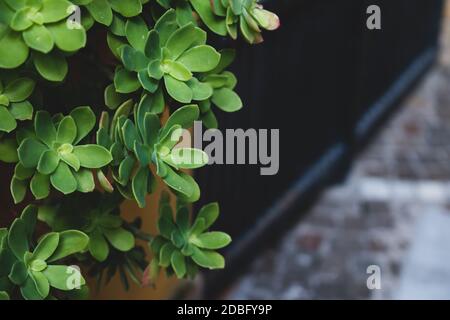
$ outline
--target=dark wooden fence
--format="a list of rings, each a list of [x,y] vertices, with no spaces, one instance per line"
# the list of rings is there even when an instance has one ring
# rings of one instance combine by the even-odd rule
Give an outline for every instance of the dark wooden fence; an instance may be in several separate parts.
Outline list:
[[[233,67],[239,80],[238,90],[246,107],[236,114],[219,114],[220,128],[280,128],[280,170],[276,176],[261,176],[257,165],[209,166],[198,171],[197,178],[202,188],[202,199],[198,206],[211,201],[220,201],[222,216],[216,227],[232,234],[234,241],[225,253],[228,264],[223,272],[206,273],[206,296],[213,297],[242,271],[260,249],[274,243],[285,230],[298,220],[324,187],[344,178],[355,155],[367,142],[370,137],[394,109],[398,102],[434,61],[437,50],[437,42],[442,10],[442,0],[277,0],[265,2],[266,7],[278,13],[282,21],[281,30],[265,34],[265,44],[250,48],[244,44],[237,43],[238,58]],[[368,30],[366,26],[366,8],[374,3],[382,9],[382,30]]]

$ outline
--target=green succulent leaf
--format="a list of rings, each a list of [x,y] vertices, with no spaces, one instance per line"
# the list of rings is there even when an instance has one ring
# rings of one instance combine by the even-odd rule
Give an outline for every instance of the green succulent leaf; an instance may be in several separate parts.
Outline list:
[[[78,183],[68,165],[64,162],[60,162],[57,168],[50,178],[51,183],[54,188],[66,195],[75,192],[77,189]]]
[[[34,231],[37,220],[38,207],[32,205],[28,205],[22,212],[20,218],[23,222],[24,221],[26,228],[26,236],[28,237],[29,241],[31,241]]]
[[[89,249],[89,251],[93,257],[100,262],[105,261],[109,254],[109,247],[107,242],[103,235],[100,231],[96,230],[90,234]]]
[[[31,180],[30,185],[31,192],[32,192],[34,196],[37,200],[44,199],[48,197],[50,193],[50,179],[48,175],[45,175],[38,172],[36,172]]]
[[[207,249],[220,249],[226,246],[231,242],[231,238],[228,234],[221,232],[207,232],[209,233],[204,233],[190,239],[191,243],[195,245],[200,248]]]
[[[183,103],[189,103],[192,101],[193,95],[192,91],[186,83],[176,79],[173,77],[169,75],[165,75],[164,78],[166,88],[170,96],[176,100],[177,101]]]
[[[9,294],[8,293],[4,291],[0,291],[0,301],[10,300]]]
[[[48,30],[49,30],[56,45],[60,50],[68,52],[73,52],[78,50],[82,48],[86,45],[86,31],[81,25],[69,27],[67,21],[62,21],[54,24],[47,25]]]
[[[240,98],[235,92],[228,88],[222,88],[214,91],[214,93],[212,97],[212,102],[218,107],[222,110],[226,112],[234,112],[240,110],[243,106],[242,102]]]
[[[197,219],[201,219],[205,220],[204,227],[200,232],[202,232],[206,230],[212,226],[219,216],[219,207],[218,203],[211,203],[206,205],[201,208],[198,214]]]
[[[23,121],[27,120],[31,120],[33,116],[33,108],[32,104],[28,101],[21,101],[23,102],[11,103],[9,110],[9,111],[13,117],[17,120]]]
[[[193,75],[192,74],[182,63],[175,61],[169,60],[165,60],[161,66],[162,70],[163,70],[171,76],[177,80],[185,82],[191,79]]]
[[[18,155],[20,160],[24,167],[29,168],[36,168],[43,153],[48,150],[46,146],[34,138],[26,138],[20,145],[18,149]]]
[[[39,242],[33,253],[32,258],[32,260],[41,260],[46,261],[55,251],[58,246],[59,242],[59,234],[55,232],[53,232],[45,235]]]
[[[89,242],[89,237],[81,231],[73,230],[68,230],[59,233],[59,240],[58,245],[56,249],[53,253],[48,259],[48,263],[49,262],[57,261],[75,253],[81,252],[85,250]]]
[[[7,139],[3,138],[5,139],[0,139],[0,161],[2,161],[8,163],[15,163],[19,161],[18,155],[17,152],[17,148],[18,148],[16,139]]]
[[[205,166],[208,162],[208,155],[203,151],[198,149],[190,148],[179,148],[173,150],[170,155],[170,164],[174,165],[176,168],[185,169],[194,169],[199,168]]]
[[[203,0],[189,0],[195,10],[199,15],[204,23],[215,33],[222,36],[226,36],[227,34],[226,23],[225,25],[224,20],[222,17],[215,15],[211,9],[211,3]]]
[[[53,143],[56,139],[57,132],[55,126],[49,113],[44,111],[38,111],[35,118],[34,125],[37,138],[44,142],[49,148],[53,148]]]
[[[10,274],[8,276],[9,280],[16,285],[20,286],[24,283],[28,276],[28,272],[27,267],[23,261],[16,261],[12,267]]]
[[[193,93],[193,100],[200,101],[202,101],[208,99],[212,96],[213,92],[213,88],[207,83],[203,83],[198,80],[199,79],[193,78],[187,82],[187,84],[191,89]]]
[[[175,250],[172,255],[171,258],[171,264],[176,274],[176,276],[180,279],[184,277],[186,273],[186,266],[185,257],[177,250]]]
[[[50,290],[50,285],[48,280],[42,272],[35,271],[31,271],[30,277],[31,277],[36,287],[37,291],[42,298],[47,298],[49,294]]]
[[[33,21],[29,18],[33,13],[33,8],[29,7],[23,7],[18,10],[12,17],[10,22],[10,26],[13,30],[18,31],[23,31],[27,29],[33,25]]]
[[[74,120],[71,116],[67,116],[63,118],[59,124],[57,131],[56,141],[62,144],[72,144],[77,136],[77,128],[76,124]]]
[[[135,243],[135,241],[134,237],[132,233],[122,228],[117,228],[111,229],[105,228],[104,230],[104,234],[113,247],[120,251],[121,251],[125,252],[130,250],[134,247]]]
[[[41,294],[39,292],[36,285],[35,281],[30,277],[28,277],[25,282],[20,288],[20,291],[22,295],[25,300],[42,300],[43,298]]]
[[[167,41],[172,34],[179,28],[178,24],[176,20],[176,15],[175,10],[171,9],[169,9],[164,13],[156,23],[154,29],[158,32],[160,41],[160,46],[163,47],[165,46]]]
[[[32,93],[34,89],[35,85],[34,81],[28,78],[19,78],[12,81],[4,88],[4,95],[8,98],[10,102],[19,102],[23,101],[29,97]]]
[[[193,126],[194,121],[198,119],[200,111],[197,105],[187,105],[178,109],[174,112],[172,114],[167,121],[164,126],[164,128],[161,133],[161,137],[162,136],[166,135],[170,129],[174,126],[178,125],[183,128],[187,129]]]
[[[62,54],[57,51],[52,51],[51,53],[45,54],[37,52],[33,52],[33,61],[36,69],[43,78],[49,81],[56,82],[63,81],[66,76],[68,72],[68,67],[67,62],[65,58]]]
[[[148,29],[146,22],[140,17],[135,17],[127,20],[125,27],[125,34],[128,41],[132,47],[144,53],[145,44],[147,39]]]
[[[17,126],[17,123],[15,119],[8,109],[0,104],[0,132],[3,131],[8,133],[13,131]]]
[[[38,163],[37,169],[40,173],[45,175],[49,175],[55,171],[59,163],[60,159],[60,158],[57,152],[53,150],[46,150],[41,156]]]
[[[188,69],[193,72],[206,72],[214,69],[219,63],[220,59],[220,55],[213,47],[206,45],[201,45],[192,48],[182,54],[177,61],[184,65]]]
[[[9,231],[8,236],[8,243],[9,247],[12,251],[18,260],[22,261],[25,253],[29,250],[29,244],[27,236],[27,228],[24,221],[21,219],[16,219],[12,224]]]
[[[11,181],[10,188],[11,194],[13,198],[15,204],[17,204],[23,201],[26,195],[27,188],[27,184],[26,181],[21,180],[16,177],[13,177]]]
[[[90,133],[95,126],[96,122],[96,117],[94,113],[90,107],[83,106],[75,108],[71,111],[70,115],[75,122],[77,130],[77,134],[73,144],[77,144]]]
[[[192,46],[197,43],[203,40],[202,36],[197,32],[197,28],[192,24],[187,24],[174,32],[167,41],[165,47],[169,50],[171,59],[176,60],[187,50]]]
[[[109,0],[109,2],[113,10],[120,13],[122,15],[127,18],[136,16],[142,12],[142,5],[141,0],[129,0],[125,2],[126,1],[120,0]]]
[[[93,192],[95,188],[95,184],[94,177],[92,171],[85,169],[80,169],[80,170],[74,173],[74,176],[77,181],[78,185],[77,189],[79,192],[86,193]]]
[[[150,61],[159,60],[161,59],[160,38],[158,31],[154,29],[152,29],[148,34],[146,40],[144,50],[144,52],[146,56]]]
[[[72,13],[69,9],[72,7],[72,3],[66,0],[42,0],[42,7],[39,11],[43,18],[43,23],[51,23],[60,21],[68,16]]]
[[[210,269],[223,269],[225,266],[225,261],[222,255],[214,251],[207,250],[203,250],[198,248],[195,248],[192,257],[195,263],[202,267]]]
[[[75,156],[79,159],[82,167],[92,169],[96,169],[101,168],[107,165],[113,160],[110,152],[105,148],[101,146],[97,145],[83,145],[74,147],[73,152]]]
[[[29,53],[29,48],[25,43],[22,37],[21,33],[16,32],[12,30],[7,30],[4,34],[0,34],[0,68],[11,69],[17,68],[21,65],[27,60]],[[11,50],[12,47],[15,50]]]
[[[148,188],[148,183],[150,172],[148,168],[146,167],[140,167],[136,173],[132,180],[132,188],[133,194],[140,208],[145,208],[146,204],[146,199]]]
[[[167,243],[161,247],[159,258],[159,265],[162,267],[169,267],[171,263],[171,260],[173,253],[176,249],[171,243]]]
[[[97,1],[93,1],[86,5],[86,8],[96,21],[107,26],[111,25],[111,24],[113,20],[113,13],[109,4],[107,0],[95,0]]]
[[[59,265],[50,265],[42,272],[48,280],[51,287],[61,290],[65,291],[69,291],[75,289],[77,285],[84,285],[85,281],[80,272],[76,269],[71,267]],[[75,280],[76,277],[81,281],[77,284],[76,281],[72,282],[71,279]]]
[[[44,26],[40,25],[34,25],[27,30],[23,32],[23,38],[26,44],[32,49],[36,50],[45,54],[49,53],[54,47],[54,40],[52,35],[48,29]]]
[[[140,88],[141,86],[139,81],[135,75],[131,72],[122,67],[118,67],[116,70],[114,80],[114,84],[116,89],[118,93],[122,93],[125,94],[134,92]]]

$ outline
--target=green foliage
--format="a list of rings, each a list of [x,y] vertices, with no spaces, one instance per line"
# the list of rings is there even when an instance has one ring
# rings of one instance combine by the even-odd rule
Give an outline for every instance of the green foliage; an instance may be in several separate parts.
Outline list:
[[[228,49],[218,51],[207,43],[207,29],[222,36],[238,37],[238,29],[249,43],[262,42],[261,29],[273,30],[279,25],[278,18],[253,0],[0,0],[0,161],[15,165],[10,184],[11,195],[16,204],[23,202],[29,206],[6,228],[0,229],[0,299],[69,299],[88,298],[89,291],[77,265],[97,279],[99,288],[118,273],[126,290],[130,281],[145,284],[155,280],[161,269],[180,278],[193,278],[200,268],[219,269],[225,266],[224,258],[216,251],[230,244],[231,238],[225,233],[208,231],[219,215],[218,204],[204,206],[191,224],[188,205],[200,199],[200,188],[189,172],[208,164],[208,157],[203,151],[181,145],[183,134],[198,119],[208,128],[218,128],[214,105],[222,112],[236,112],[244,106],[236,91],[237,79],[228,69],[236,53]],[[141,219],[129,222],[122,219],[120,207],[125,198],[134,201],[142,208],[146,207],[148,195],[155,193],[158,180],[164,183],[178,202],[174,217],[167,192],[161,196],[156,236],[143,232]],[[142,243],[149,243],[153,256],[150,265]],[[97,95],[103,91],[105,109]],[[73,290],[72,284],[78,284],[81,290]],[[29,189],[33,197],[27,197]]]
[[[252,44],[259,43],[263,41],[261,34],[261,29],[274,30],[278,28],[280,24],[279,19],[276,15],[266,10],[259,4],[257,0],[212,0],[209,2],[201,0],[189,0],[191,4],[206,25],[214,32],[220,35],[224,36],[228,34],[232,39],[237,39],[239,30],[246,41]]]
[[[31,79],[27,78],[17,78],[15,79],[5,79],[5,81],[0,80],[0,132],[6,132],[8,133],[17,128],[17,120],[23,121],[24,120],[31,120],[33,115],[33,105],[27,100],[33,92],[36,83]]]
[[[2,267],[0,271],[1,295],[4,300],[14,292],[13,288],[18,287],[23,298],[27,300],[33,300],[52,299],[55,290],[68,291],[79,289],[85,285],[85,281],[79,270],[72,267],[54,263],[73,254],[84,251],[88,245],[89,239],[87,235],[80,231],[74,230],[66,230],[62,232],[51,232],[42,236],[32,251],[33,233],[37,217],[37,207],[29,206],[22,212],[21,217],[14,220],[9,230],[0,228],[0,263]]]
[[[22,1],[0,0],[0,10],[2,13],[0,16],[0,23],[3,27],[4,31],[0,33],[0,67],[8,69],[16,68],[23,64],[29,56],[30,50],[37,53],[32,55],[32,59],[38,72],[47,80],[53,80],[48,70],[52,61],[48,59],[43,59],[43,54],[48,54],[55,50],[51,55],[62,60],[62,64],[66,65],[64,58],[56,52],[75,52],[82,48],[86,45],[86,31],[83,26],[74,22],[70,22],[70,28],[67,18],[74,12],[74,6],[69,0],[44,0]]]
[[[16,203],[22,202],[25,195],[23,191],[31,178],[30,185],[31,192],[37,200],[47,198],[50,193],[51,186],[66,195],[76,191],[85,192],[92,192],[95,188],[93,172],[88,169],[96,169],[106,166],[113,160],[109,151],[103,147],[95,144],[77,145],[88,135],[95,125],[95,115],[89,107],[80,107],[73,109],[70,115],[58,119],[52,118],[47,111],[38,111],[34,120],[34,131],[21,141],[18,150],[19,161],[16,166],[15,174],[11,184],[11,191]]]
[[[160,268],[166,268],[167,274],[174,274],[179,278],[194,278],[198,271],[198,267],[213,269],[217,269],[224,268],[225,262],[224,257],[215,251],[228,245],[231,241],[230,236],[222,232],[209,232],[208,230],[219,216],[219,207],[217,203],[212,203],[203,207],[192,224],[190,223],[189,208],[183,205],[178,206],[175,219],[167,196],[161,198],[160,207],[159,218],[157,226],[160,234],[151,241],[150,245],[153,255],[153,259],[148,269],[146,282],[155,280],[159,273]]]
[[[208,157],[203,151],[190,148],[175,148],[181,137],[183,128],[190,128],[199,115],[199,108],[195,105],[189,105],[181,107],[170,116],[165,125],[161,127],[159,117],[150,111],[155,103],[153,98],[146,95],[141,100],[139,104],[133,106],[131,101],[127,101],[117,109],[111,123],[105,120],[97,132],[97,143],[110,151],[113,156],[111,167],[113,180],[117,188],[126,198],[135,199],[140,207],[145,207],[147,194],[153,192],[155,185],[155,180],[150,165],[155,165],[156,173],[179,197],[189,202],[196,202],[200,196],[199,188],[194,179],[180,170],[185,169],[194,169],[204,166],[208,161]],[[133,108],[134,121],[128,118]]]

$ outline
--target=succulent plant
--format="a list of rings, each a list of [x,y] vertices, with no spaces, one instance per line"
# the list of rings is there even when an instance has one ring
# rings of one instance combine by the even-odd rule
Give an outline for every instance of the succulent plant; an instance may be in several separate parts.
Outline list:
[[[135,237],[133,233],[124,228],[124,222],[120,215],[119,205],[123,202],[123,198],[117,193],[108,194],[95,191],[87,194],[76,194],[57,203],[53,204],[48,204],[39,208],[39,219],[47,224],[55,231],[60,231],[70,229],[80,230],[89,236],[90,239],[88,247],[89,252],[96,260],[101,262],[107,259],[112,249],[124,252],[130,251],[135,245]]]
[[[119,14],[124,17],[128,18],[136,16],[142,13],[143,8],[143,4],[147,3],[150,0],[129,0],[125,1],[121,0],[71,0],[74,4],[86,7],[86,8],[95,21],[104,25],[110,26],[113,21],[115,14]]]
[[[132,100],[125,103],[117,110],[111,124],[104,122],[97,133],[97,143],[110,150],[113,157],[113,176],[117,186],[124,196],[135,199],[141,207],[145,207],[147,193],[152,191],[154,187],[154,178],[149,166],[151,164],[156,165],[156,174],[176,193],[185,200],[192,202],[198,200],[200,193],[198,186],[192,177],[180,171],[180,169],[194,169],[204,166],[208,161],[208,157],[203,151],[192,148],[174,148],[180,140],[183,128],[190,128],[199,115],[198,105],[188,105],[180,108],[171,115],[162,128],[158,116],[148,111],[152,106],[151,98],[144,96],[139,104],[134,107],[135,122],[127,118],[133,106]]]
[[[33,115],[33,105],[27,100],[33,92],[36,83],[31,79],[27,78],[18,78],[13,80],[5,81],[0,80],[0,132],[10,132],[17,128],[17,120],[23,121],[24,120],[31,120]]]
[[[203,83],[210,86],[213,94],[207,99],[198,102],[201,113],[200,118],[205,126],[209,128],[217,128],[218,126],[217,120],[211,106],[213,104],[221,110],[225,112],[234,112],[238,111],[244,106],[239,96],[234,90],[237,83],[237,80],[233,73],[225,70],[233,61],[235,56],[235,50],[225,49],[220,51],[221,57],[218,66],[209,72],[205,73],[199,75],[199,80]]]
[[[207,44],[205,25],[215,33],[236,39],[239,27],[247,41],[254,43],[261,42],[261,29],[274,29],[279,25],[277,16],[265,10],[253,0],[0,0],[0,161],[15,165],[10,190],[15,203],[25,202],[27,206],[19,218],[6,228],[0,229],[0,299],[72,299],[87,298],[89,291],[80,270],[69,265],[78,263],[96,279],[98,286],[108,282],[118,273],[126,290],[130,280],[140,284],[154,280],[161,269],[180,278],[194,277],[200,267],[211,269],[224,268],[224,258],[215,251],[229,245],[231,238],[225,233],[207,231],[219,215],[218,204],[204,206],[191,225],[187,205],[200,199],[200,188],[189,171],[208,164],[208,157],[203,151],[186,146],[184,133],[199,119],[209,128],[219,127],[212,105],[225,112],[239,111],[244,105],[235,91],[237,78],[227,70],[234,58],[234,51],[226,49],[219,51]],[[122,218],[120,207],[125,199],[135,200],[142,209],[146,206],[149,194],[156,194],[156,185],[161,180],[177,201],[177,213],[174,219],[167,192],[161,196],[157,234],[154,238],[142,230],[141,219],[129,222]],[[149,266],[147,252],[138,241],[149,244],[155,256]],[[107,110],[102,109],[99,93],[102,89]],[[81,290],[72,290],[73,279]],[[58,262],[70,257],[65,266]],[[26,197],[29,189],[34,197]],[[98,117],[98,130],[94,132]]]
[[[31,178],[30,188],[36,199],[43,199],[49,195],[51,186],[66,195],[76,191],[85,192],[92,192],[95,188],[93,173],[88,169],[97,169],[107,165],[112,161],[112,157],[108,150],[98,145],[92,144],[78,145],[95,126],[95,115],[89,107],[77,107],[69,115],[58,119],[52,119],[49,113],[45,111],[38,111],[34,121],[34,131],[21,141],[18,151],[19,162],[16,166],[15,174],[11,184],[11,190],[16,203],[21,202],[25,195],[27,180]]]
[[[219,207],[217,203],[213,203],[203,206],[192,224],[190,223],[189,210],[185,205],[178,206],[175,220],[167,196],[161,198],[160,209],[160,214],[157,226],[158,226],[159,235],[152,240],[150,245],[153,255],[152,261],[148,268],[145,281],[156,278],[159,273],[160,268],[167,268],[169,273],[174,273],[178,278],[195,277],[199,267],[210,269],[224,268],[225,262],[224,257],[215,251],[226,246],[232,241],[228,234],[221,232],[209,232],[208,230],[218,218],[219,214]]]
[[[213,0],[209,1],[197,0],[189,0],[193,8],[199,15],[204,23],[214,32],[220,35],[224,36],[228,34],[232,39],[237,39],[238,35],[238,30],[240,30],[245,40],[252,44],[258,43],[263,41],[261,33],[261,29],[274,30],[278,28],[280,24],[279,19],[275,14],[264,9],[262,5],[258,4],[258,0]]]
[[[38,300],[50,298],[51,288],[64,291],[68,291],[85,286],[85,281],[79,270],[73,267],[54,263],[71,255],[85,250],[89,241],[88,236],[77,230],[66,230],[60,233],[54,232],[48,233],[42,236],[31,253],[30,246],[37,217],[37,208],[29,205],[22,213],[21,217],[13,222],[9,230],[1,228],[0,235],[1,244],[0,255],[0,261],[2,266],[0,276],[5,282],[5,275],[9,281],[9,287],[18,286],[21,294],[26,300]]]
[[[160,88],[162,80],[168,93],[172,98],[181,103],[189,103],[193,100],[199,100],[212,94],[208,86],[203,85],[195,78],[194,73],[210,71],[216,67],[220,59],[220,55],[213,47],[206,45],[206,33],[192,23],[179,27],[176,22],[176,16],[175,11],[169,9],[156,23],[154,29],[149,32],[145,23],[142,19],[136,18],[127,22],[126,34],[129,45],[120,46],[120,54],[124,67],[117,67],[114,82],[117,93],[131,93],[142,87],[149,93],[154,93]]]
[[[18,67],[24,63],[28,57],[30,49],[34,50],[33,59],[37,71],[45,78],[52,81],[57,81],[60,77],[56,79],[50,62],[47,56],[55,47],[64,52],[74,52],[84,47],[86,43],[86,32],[82,25],[67,18],[72,14],[75,9],[74,5],[69,1],[65,0],[0,0],[0,24],[4,26],[0,28],[0,67],[9,69]],[[67,69],[65,58],[55,50],[50,56]]]

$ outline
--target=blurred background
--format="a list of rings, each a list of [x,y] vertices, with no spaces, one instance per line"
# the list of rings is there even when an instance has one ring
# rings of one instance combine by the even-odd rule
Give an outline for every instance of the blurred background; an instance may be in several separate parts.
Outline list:
[[[282,28],[265,36],[265,44],[251,48],[237,43],[238,58],[233,68],[240,82],[238,88],[246,107],[236,115],[220,115],[221,128],[280,128],[280,172],[275,176],[259,176],[259,166],[208,166],[197,173],[203,192],[202,203],[220,201],[222,214],[217,229],[231,233],[234,241],[226,252],[227,266],[225,271],[206,273],[198,283],[198,297],[244,299],[450,299],[450,4],[440,0],[279,0],[264,1],[266,7],[280,15]],[[366,10],[372,4],[381,8],[382,30],[368,30]],[[380,289],[369,290],[367,283],[369,265],[380,269]]]

